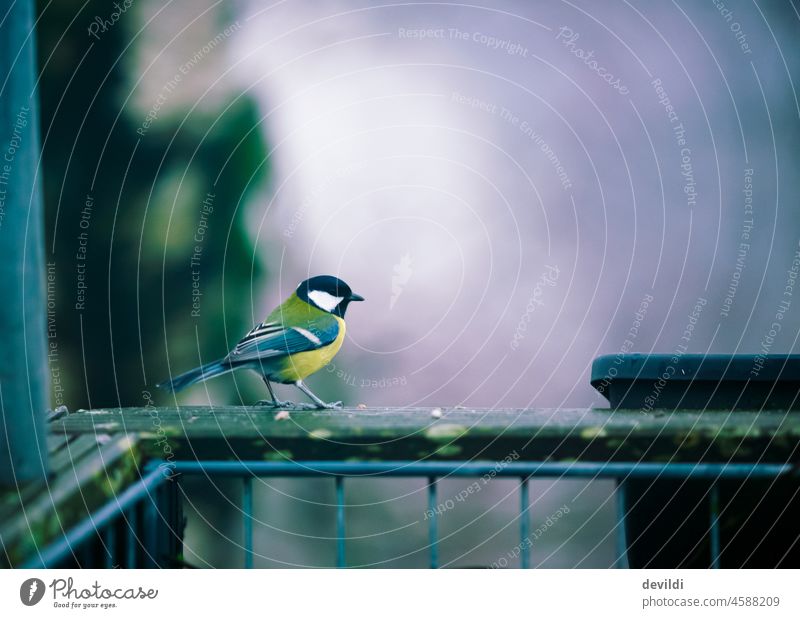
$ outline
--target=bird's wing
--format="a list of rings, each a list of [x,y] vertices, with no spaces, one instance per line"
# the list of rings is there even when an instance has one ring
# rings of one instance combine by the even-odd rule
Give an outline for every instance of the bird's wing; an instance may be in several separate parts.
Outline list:
[[[314,320],[309,322],[303,327],[288,327],[276,322],[265,322],[257,326],[246,335],[231,352],[226,359],[227,363],[238,364],[245,363],[318,349],[332,343],[336,338],[339,332],[339,326],[336,318],[326,320]]]

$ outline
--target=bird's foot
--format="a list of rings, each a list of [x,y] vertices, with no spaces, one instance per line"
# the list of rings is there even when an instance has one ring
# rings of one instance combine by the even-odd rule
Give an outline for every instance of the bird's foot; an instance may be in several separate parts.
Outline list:
[[[316,405],[305,403],[299,403],[288,401],[261,400],[255,403],[256,406],[265,407],[276,409],[293,410],[307,410],[316,409]]]
[[[259,400],[253,405],[261,407],[279,408],[284,407],[288,405],[292,405],[291,402],[284,402],[276,400]]]
[[[319,407],[314,404],[308,403],[293,403],[294,409],[299,410],[312,410],[319,409],[317,408]]]
[[[337,410],[342,409],[343,405],[341,401],[337,401],[335,402],[323,403],[323,405],[321,406],[315,406],[321,409],[333,409]]]

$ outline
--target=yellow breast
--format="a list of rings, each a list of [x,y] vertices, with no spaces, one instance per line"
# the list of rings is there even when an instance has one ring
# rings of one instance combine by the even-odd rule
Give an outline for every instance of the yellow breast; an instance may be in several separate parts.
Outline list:
[[[292,383],[301,380],[325,367],[339,351],[344,340],[346,328],[344,320],[336,316],[332,316],[338,321],[339,331],[335,340],[329,345],[316,350],[297,353],[283,359],[282,366],[269,378],[274,381],[286,383]]]

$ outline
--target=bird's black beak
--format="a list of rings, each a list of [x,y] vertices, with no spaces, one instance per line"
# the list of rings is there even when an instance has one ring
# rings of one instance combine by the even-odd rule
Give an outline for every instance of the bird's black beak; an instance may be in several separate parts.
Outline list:
[[[350,297],[349,298],[350,301],[365,301],[364,297],[354,293],[351,293]]]

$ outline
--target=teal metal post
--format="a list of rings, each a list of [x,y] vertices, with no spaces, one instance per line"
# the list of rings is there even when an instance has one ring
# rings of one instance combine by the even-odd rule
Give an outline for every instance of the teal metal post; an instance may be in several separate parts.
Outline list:
[[[37,172],[39,161],[39,142],[37,94],[34,90],[36,72],[33,0],[0,0],[0,279],[4,292],[0,301],[0,484],[11,485],[44,478],[47,470],[44,421],[48,398],[49,383],[47,366],[44,282],[43,207]]]

